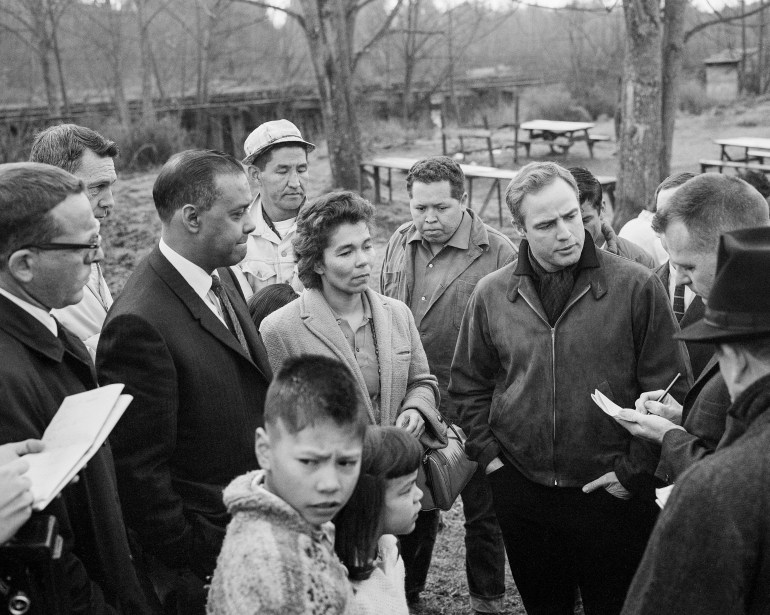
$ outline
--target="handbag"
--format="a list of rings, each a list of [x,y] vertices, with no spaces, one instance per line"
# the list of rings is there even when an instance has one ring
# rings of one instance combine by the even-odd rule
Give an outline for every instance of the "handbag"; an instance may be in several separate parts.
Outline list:
[[[468,458],[465,452],[466,435],[460,427],[447,422],[448,426],[447,434],[448,444],[444,447],[439,449],[426,447],[422,457],[417,480],[418,485],[423,492],[423,497],[421,502],[422,510],[431,510],[440,509],[444,511],[448,511],[476,471],[478,464]]]

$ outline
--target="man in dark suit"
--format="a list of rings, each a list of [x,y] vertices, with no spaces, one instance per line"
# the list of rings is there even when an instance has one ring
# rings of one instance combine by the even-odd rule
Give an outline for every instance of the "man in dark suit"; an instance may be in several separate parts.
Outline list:
[[[714,282],[719,236],[723,233],[746,228],[770,225],[769,205],[754,188],[738,178],[715,174],[697,175],[679,187],[665,206],[657,211],[652,227],[661,235],[676,272],[675,284],[685,284],[705,302]],[[656,401],[664,391],[659,390],[643,393],[636,403],[637,412],[625,411],[616,420],[632,434],[661,444],[661,455],[656,475],[671,484],[694,463],[714,452],[725,430],[726,413],[731,401],[712,347],[712,356],[701,374],[687,394],[682,407],[669,394],[660,402]]]
[[[65,397],[97,387],[93,365],[84,344],[50,315],[51,310],[80,302],[93,265],[102,258],[98,221],[94,218],[81,180],[61,169],[41,163],[0,164],[0,358],[0,444],[42,436]],[[134,568],[117,495],[115,475],[110,447],[105,443],[79,474],[79,481],[69,485],[42,511],[57,518],[63,542],[61,565],[64,576],[63,594],[55,599],[64,612],[81,614],[150,613]]]
[[[686,284],[675,283],[676,273],[670,261],[667,260],[654,270],[660,278],[669,296],[674,312],[679,324],[682,329],[698,321],[703,318],[705,310],[703,299],[692,291]],[[689,172],[680,172],[672,175],[663,180],[656,190],[654,197],[656,212],[663,212],[667,206],[671,198],[678,188],[697,175]],[[694,378],[698,378],[713,355],[713,350],[707,345],[685,342]]]
[[[191,150],[174,155],[162,168],[153,188],[153,197],[163,228],[159,246],[138,266],[108,314],[98,347],[97,368],[100,383],[123,382],[134,400],[112,437],[120,493],[128,526],[138,537],[148,568],[164,602],[174,604],[180,613],[202,612],[205,600],[204,582],[213,571],[229,518],[222,501],[222,489],[235,477],[258,467],[254,449],[254,429],[262,425],[264,398],[271,375],[264,347],[252,322],[242,296],[227,267],[239,263],[245,255],[247,237],[254,228],[249,212],[251,199],[248,181],[240,163],[229,155],[213,151]]]

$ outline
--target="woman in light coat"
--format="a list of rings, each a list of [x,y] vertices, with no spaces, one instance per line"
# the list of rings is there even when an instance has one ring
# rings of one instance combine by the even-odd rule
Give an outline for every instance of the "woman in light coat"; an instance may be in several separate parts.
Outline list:
[[[446,426],[437,410],[439,393],[436,378],[430,374],[427,360],[410,310],[404,303],[381,295],[368,287],[374,259],[374,250],[369,228],[376,212],[370,202],[351,192],[335,192],[319,197],[299,212],[294,248],[298,263],[299,276],[306,289],[299,298],[265,318],[260,329],[274,373],[287,358],[303,354],[324,354],[338,359],[349,367],[359,385],[372,424],[399,426],[419,437],[430,426],[422,441],[437,439],[436,447],[446,443]]]

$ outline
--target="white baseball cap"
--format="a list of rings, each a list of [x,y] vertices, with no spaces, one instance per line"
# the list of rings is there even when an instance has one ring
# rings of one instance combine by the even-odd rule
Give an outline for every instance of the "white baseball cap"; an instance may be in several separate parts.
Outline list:
[[[251,132],[245,141],[244,148],[246,156],[242,162],[249,165],[261,154],[277,144],[288,143],[296,143],[304,146],[308,153],[314,150],[316,146],[304,140],[298,128],[291,122],[285,119],[264,122]]]

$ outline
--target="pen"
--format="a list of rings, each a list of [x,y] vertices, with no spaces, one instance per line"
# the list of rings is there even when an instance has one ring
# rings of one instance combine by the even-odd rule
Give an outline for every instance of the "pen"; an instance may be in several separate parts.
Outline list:
[[[677,374],[668,386],[663,392],[660,397],[655,401],[661,403],[662,401],[669,392],[672,387],[677,381],[680,377],[682,373],[677,373]]]

